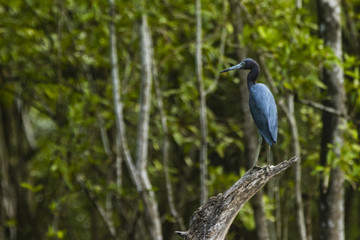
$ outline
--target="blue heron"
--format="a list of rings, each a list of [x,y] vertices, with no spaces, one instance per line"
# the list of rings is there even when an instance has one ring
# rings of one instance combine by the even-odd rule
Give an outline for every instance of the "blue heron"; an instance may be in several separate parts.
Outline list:
[[[247,58],[242,61],[238,64],[225,70],[221,71],[221,73],[233,70],[242,69],[246,70],[250,70],[247,76],[247,82],[249,93],[249,105],[251,114],[256,125],[258,129],[259,134],[259,138],[258,145],[256,151],[256,156],[254,160],[253,169],[256,165],[261,147],[263,137],[269,146],[267,157],[267,169],[270,165],[270,148],[277,140],[278,121],[277,116],[277,109],[275,101],[273,96],[271,92],[267,86],[261,83],[256,83],[257,78],[260,72],[260,68],[257,62],[251,58]]]

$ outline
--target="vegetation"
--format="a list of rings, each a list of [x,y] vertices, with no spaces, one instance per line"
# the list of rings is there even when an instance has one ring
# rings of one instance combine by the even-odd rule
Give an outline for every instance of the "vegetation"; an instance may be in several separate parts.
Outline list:
[[[243,175],[251,159],[245,158],[246,138],[239,85],[242,80],[234,73],[219,75],[220,71],[239,62],[237,51],[244,51],[262,65],[259,80],[269,86],[278,104],[279,126],[278,143],[272,147],[273,162],[278,163],[295,155],[293,126],[289,116],[292,102],[294,107],[293,115],[298,132],[301,162],[301,194],[307,236],[318,240],[320,233],[320,210],[321,192],[331,188],[332,169],[339,168],[344,175],[345,239],[359,239],[360,183],[360,50],[358,34],[360,30],[360,2],[356,0],[342,0],[342,60],[334,52],[319,35],[318,10],[314,1],[304,1],[301,8],[295,2],[285,0],[201,1],[201,44],[197,44],[196,1],[115,1],[113,11],[109,11],[113,1],[98,0],[2,1],[0,5],[0,193],[0,239],[181,239],[173,232],[185,229],[193,212],[200,206],[201,191],[199,153],[206,138],[207,148],[207,184],[209,197],[225,191]],[[295,167],[265,186],[263,197],[266,221],[270,239],[297,239],[298,231]],[[326,104],[329,99],[328,86],[323,79],[322,68],[330,69],[339,65],[344,72],[346,103],[346,110],[339,110]],[[257,239],[257,228],[253,205],[247,204],[240,212],[229,231],[226,239]],[[320,163],[323,118],[323,111],[347,121],[341,121],[342,140],[339,145],[327,144],[326,163]],[[201,102],[205,95],[207,130],[205,137],[200,127]],[[265,146],[260,153],[259,164],[267,162]],[[201,46],[202,63],[196,62],[197,46]],[[240,7],[241,35],[238,28],[236,7]],[[115,48],[112,48],[110,38],[113,30],[116,37]],[[115,99],[114,88],[118,82],[119,99]],[[158,218],[159,226],[150,222],[153,216]],[[198,89],[198,78],[201,78],[203,94]],[[144,108],[146,100],[149,107],[148,117]],[[114,76],[114,71],[118,72],[118,81]],[[160,235],[154,231],[160,227]],[[151,96],[144,97],[148,90]]]

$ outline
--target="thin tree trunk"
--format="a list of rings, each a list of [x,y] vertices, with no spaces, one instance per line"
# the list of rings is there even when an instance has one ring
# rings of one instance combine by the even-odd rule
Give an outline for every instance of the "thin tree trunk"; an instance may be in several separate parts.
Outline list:
[[[222,24],[222,28],[220,40],[219,54],[217,66],[217,73],[215,74],[215,78],[211,85],[205,90],[205,95],[207,95],[215,91],[219,81],[220,75],[220,71],[223,67],[224,56],[226,43],[227,31],[226,27],[227,21],[228,0],[223,0],[223,4],[222,21],[221,19]]]
[[[116,161],[115,166],[116,164],[116,181],[118,188],[121,188],[122,182],[122,170],[121,168],[122,164],[121,147],[122,143],[120,133],[121,135],[120,126],[120,119],[118,119],[121,114],[122,110],[121,102],[120,97],[120,88],[118,70],[118,61],[116,45],[117,39],[116,40],[115,24],[114,20],[115,16],[115,11],[114,0],[109,0],[109,13],[111,20],[109,23],[110,45],[111,71],[112,78],[113,84],[113,89],[114,103],[115,111],[117,118],[116,124],[117,128],[116,135],[116,150],[115,155]]]
[[[260,240],[268,240],[269,238],[269,233],[267,225],[265,209],[263,197],[263,191],[262,189],[257,193],[255,194],[250,203],[253,209],[254,213],[256,228],[257,239]]]
[[[138,193],[142,192],[142,185],[140,179],[129,150],[125,133],[125,126],[123,112],[123,106],[120,93],[121,91],[120,86],[120,82],[118,72],[118,61],[116,47],[116,37],[114,21],[115,16],[114,15],[115,10],[114,4],[114,0],[109,0],[110,12],[110,16],[111,20],[109,24],[110,36],[110,50],[111,66],[111,70],[113,90],[113,95],[115,115],[116,129],[116,141],[117,148],[120,148],[121,153],[118,157],[124,156],[125,162],[129,170],[130,176],[137,189]],[[120,159],[116,160],[120,162]]]
[[[345,1],[342,1],[344,7],[345,21],[346,19],[345,27],[343,27],[344,39],[344,45],[348,46],[348,48],[353,54],[354,50],[359,57],[360,55],[359,38],[359,34],[357,29],[356,26],[355,18],[352,17],[351,10],[355,8],[354,4],[355,5],[352,1],[347,0],[343,0]]]
[[[0,156],[1,196],[1,228],[0,235],[1,239],[17,240],[17,229],[16,224],[8,226],[8,222],[16,222],[16,218],[17,210],[16,206],[17,204],[16,192],[16,188],[13,183],[10,174],[10,157],[8,153],[9,146],[7,146],[7,142],[11,142],[6,140],[5,127],[3,119],[5,119],[3,109],[3,108],[0,104]],[[5,233],[8,232],[8,235]]]
[[[138,128],[137,147],[136,154],[137,152],[137,168],[144,188],[142,193],[147,215],[147,223],[149,226],[151,238],[154,240],[162,240],[162,234],[161,223],[157,204],[156,197],[149,178],[147,169],[148,155],[149,116],[150,114],[151,92],[152,85],[151,56],[151,37],[147,19],[147,15],[144,12],[142,16],[141,33],[142,70],[142,78],[140,94],[140,108]]]
[[[320,210],[320,239],[333,240],[341,240],[345,239],[344,224],[344,174],[339,166],[333,165],[328,178],[324,176],[321,183]],[[341,61],[342,57],[341,14],[341,0],[317,0],[319,27],[320,36],[324,39],[325,45],[329,47],[333,50],[336,57]],[[323,128],[321,144],[320,164],[324,166],[328,165],[327,158],[329,150],[329,143],[333,146],[332,150],[337,158],[341,158],[341,147],[343,143],[343,130],[340,128],[346,126],[346,120],[337,116],[324,111],[322,116]],[[329,106],[337,110],[346,114],[344,79],[343,70],[341,66],[337,64],[333,64],[330,68],[324,68],[322,77],[324,82],[327,87],[327,100],[323,101],[325,106]]]
[[[98,216],[96,208],[91,207],[90,212],[91,230],[90,231],[91,236],[91,240],[98,240],[100,237],[98,223]]]
[[[295,193],[296,205],[297,221],[299,236],[299,240],[306,240],[307,236],[311,234],[310,232],[307,234],[305,219],[304,212],[304,206],[302,197],[301,182],[302,184],[301,178],[302,174],[301,169],[301,151],[299,139],[299,134],[295,115],[294,96],[292,93],[289,97],[287,109],[284,109],[285,113],[286,114],[290,124],[292,136],[292,144],[295,155],[299,157],[299,161],[297,163],[295,167]],[[302,0],[296,0],[296,6],[297,10],[301,9],[303,4]],[[297,27],[297,35],[300,35],[299,30]],[[301,15],[298,16],[301,17]],[[285,108],[285,104],[284,105]]]
[[[254,123],[249,109],[248,100],[249,96],[246,79],[246,71],[237,71],[240,79],[240,90],[241,108],[243,117],[242,122],[242,130],[244,133],[245,153],[245,157],[248,161],[246,163],[246,168],[249,169],[253,166],[253,162],[255,158],[256,152],[257,139],[258,135],[256,131]],[[265,210],[263,199],[263,192],[261,189],[251,200],[250,202],[254,212],[256,227],[256,232],[258,240],[269,240],[269,235],[267,225]],[[239,5],[236,1],[232,1],[232,8],[235,12],[234,17],[234,33],[235,41],[239,47],[236,48],[236,53],[239,62],[247,57],[246,49],[241,47],[238,37],[242,33],[243,25],[243,20],[241,10]]]
[[[283,239],[282,232],[282,227],[283,229],[281,218],[282,220],[282,206],[280,196],[280,184],[278,179],[274,179],[269,185],[268,191],[271,191],[273,196],[272,199],[274,199],[275,203],[275,222],[273,222],[274,226],[273,227],[274,231],[276,234],[276,238],[271,238],[274,239]],[[272,225],[270,222],[270,226]]]
[[[292,203],[289,201],[288,200],[292,194],[290,190],[289,192],[289,186],[288,184],[284,186],[283,201],[283,207],[282,220],[281,218],[282,224],[282,239],[284,240],[288,240],[289,230],[289,221],[290,215],[292,218],[292,215],[289,210],[290,207],[289,207]]]
[[[288,99],[288,106],[287,108],[283,102],[279,105],[281,105],[289,121],[291,131],[292,139],[292,146],[294,154],[299,157],[299,161],[296,163],[295,170],[295,194],[296,206],[297,222],[299,234],[299,239],[303,240],[307,240],[307,235],[305,222],[303,202],[302,200],[301,183],[301,151],[299,139],[299,135],[295,116],[294,101],[294,95],[291,94]]]
[[[169,143],[168,130],[167,117],[164,109],[163,98],[158,76],[154,58],[152,53],[152,67],[154,80],[154,84],[156,95],[156,100],[159,110],[163,132],[163,157],[162,155],[163,162],[165,181],[167,192],[167,197],[170,210],[171,213],[180,227],[181,230],[184,230],[185,228],[183,221],[176,208],[175,204],[174,199],[169,170]],[[154,46],[151,46],[152,51]]]
[[[281,209],[280,208],[278,199],[276,195],[278,191],[278,182],[274,182],[277,180],[275,178],[273,181],[269,182],[267,190],[267,196],[268,198],[273,200],[275,208],[273,212],[274,218],[275,216],[275,221],[267,221],[268,226],[269,238],[272,239],[281,239],[281,236],[278,235],[277,227],[280,223],[281,226],[281,221],[279,224],[280,213]]]
[[[146,170],[148,159],[147,160],[148,147],[149,121],[150,110],[151,92],[152,85],[151,56],[151,37],[149,31],[147,19],[147,15],[143,12],[141,27],[141,44],[142,74],[142,78],[140,90],[140,107],[138,127],[137,148],[136,155],[137,153],[137,168],[141,174],[148,171]]]
[[[201,196],[201,204],[203,204],[207,201],[208,197],[207,178],[207,139],[208,132],[206,110],[206,93],[203,85],[202,70],[202,31],[201,8],[201,0],[196,0],[196,72],[199,90],[200,100],[200,110],[199,108],[200,116],[200,126],[201,140],[199,160],[200,162],[200,174]]]
[[[301,9],[302,7],[302,0],[296,0],[296,7],[297,9]]]
[[[144,209],[147,221],[147,226],[152,240],[162,240],[162,234],[159,214],[154,192],[151,186],[146,167],[147,162],[148,128],[151,85],[151,59],[150,54],[151,38],[147,22],[147,16],[143,13],[141,28],[141,42],[143,65],[144,70],[142,79],[141,102],[139,121],[139,128],[137,146],[137,168],[135,166],[129,150],[125,133],[125,128],[122,103],[120,93],[120,84],[118,72],[118,62],[116,48],[116,38],[114,20],[114,0],[109,0],[111,21],[109,25],[110,35],[110,54],[112,70],[112,79],[114,104],[116,123],[117,139],[121,153],[119,156],[123,155],[131,178],[144,204]]]
[[[58,12],[57,21],[57,67],[57,79],[59,86],[63,85],[64,84],[64,80],[62,74],[62,60],[63,52],[62,48],[63,22],[64,22],[63,17],[65,9],[64,6],[64,2],[63,0],[59,0],[55,3],[57,3]],[[59,126],[63,126],[67,123],[67,119],[68,105],[69,105],[66,97],[62,88],[58,88],[58,99],[56,103],[56,121]]]

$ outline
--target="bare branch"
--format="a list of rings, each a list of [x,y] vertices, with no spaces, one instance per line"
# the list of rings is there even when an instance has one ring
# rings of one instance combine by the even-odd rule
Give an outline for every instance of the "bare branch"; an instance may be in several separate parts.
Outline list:
[[[311,106],[311,107],[334,114],[334,115],[342,117],[346,117],[344,113],[340,111],[339,111],[334,108],[327,106],[323,105],[323,104],[312,101],[309,100],[296,98],[296,101],[302,104]]]
[[[297,162],[300,159],[296,156],[287,161],[284,161],[275,166],[270,166],[269,172],[264,169],[254,169],[250,170],[231,187],[223,193],[221,193],[216,196],[210,198],[208,202],[200,207],[193,215],[191,219],[189,229],[185,232],[179,231],[175,232],[186,240],[196,240],[200,239],[215,240],[223,240],[225,237],[235,217],[247,201],[266,184],[269,180],[278,175]]]

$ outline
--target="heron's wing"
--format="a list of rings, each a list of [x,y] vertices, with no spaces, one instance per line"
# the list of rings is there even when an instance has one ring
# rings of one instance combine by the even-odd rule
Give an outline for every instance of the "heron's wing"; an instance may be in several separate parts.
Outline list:
[[[275,101],[273,96],[267,86],[263,84],[259,83],[254,85],[249,89],[250,91],[249,100],[250,110],[253,117],[255,123],[259,130],[261,134],[267,142],[267,143],[271,145],[277,141],[277,131],[278,127],[277,118],[277,110]]]

